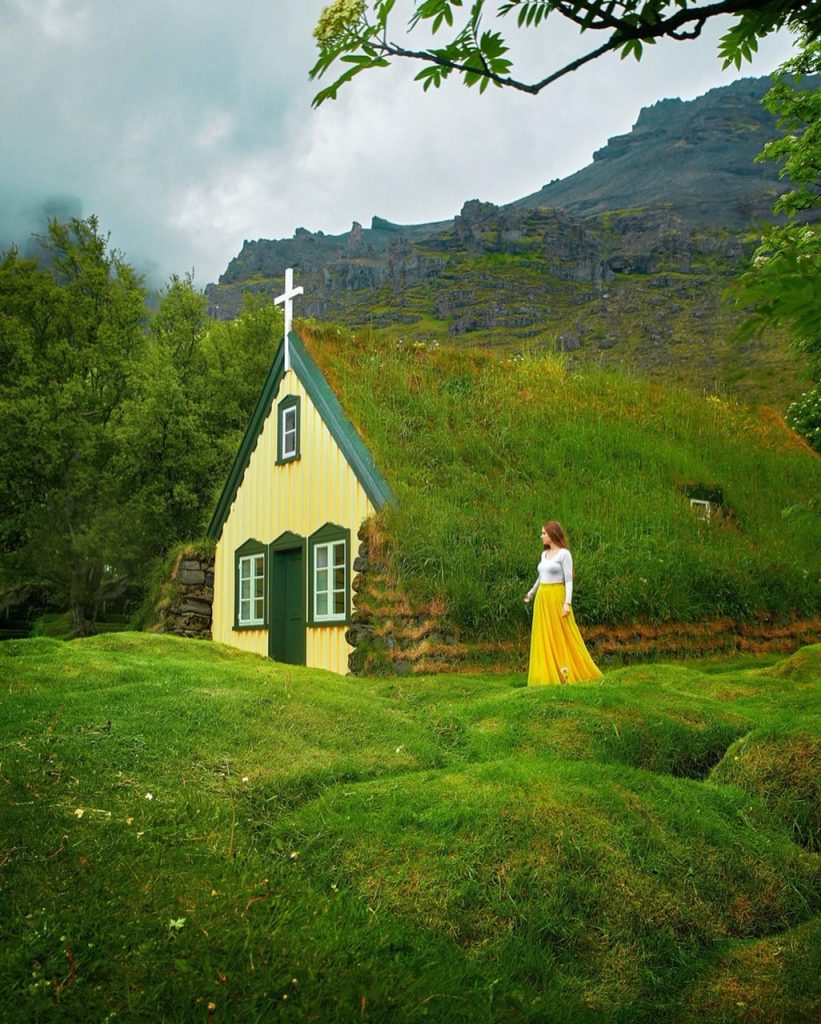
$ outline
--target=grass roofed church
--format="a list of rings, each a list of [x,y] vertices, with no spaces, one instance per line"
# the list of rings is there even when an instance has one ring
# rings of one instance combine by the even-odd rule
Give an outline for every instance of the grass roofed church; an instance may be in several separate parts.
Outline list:
[[[286,304],[285,331],[208,528],[208,535],[216,541],[212,635],[215,640],[284,662],[347,673],[350,647],[345,638],[351,615],[351,572],[358,529],[365,518],[395,499],[367,449],[312,357],[291,327],[290,299],[303,289],[293,290],[290,271],[282,298]]]

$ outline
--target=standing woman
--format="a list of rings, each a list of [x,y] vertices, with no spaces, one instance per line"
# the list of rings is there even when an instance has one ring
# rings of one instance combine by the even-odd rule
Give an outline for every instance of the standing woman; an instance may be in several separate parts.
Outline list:
[[[539,685],[584,682],[601,678],[602,674],[591,658],[576,625],[571,606],[573,586],[573,562],[562,527],[557,521],[549,521],[543,525],[541,532],[543,549],[539,563],[537,580],[524,599],[527,604],[535,597],[531,641],[528,685]]]

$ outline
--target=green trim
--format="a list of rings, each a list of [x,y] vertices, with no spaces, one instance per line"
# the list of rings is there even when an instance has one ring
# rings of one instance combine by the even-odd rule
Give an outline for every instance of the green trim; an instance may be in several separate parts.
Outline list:
[[[277,465],[285,464],[299,460],[300,456],[301,426],[301,398],[297,395],[287,395],[277,404]],[[282,427],[283,414],[287,409],[295,409],[296,426],[295,452],[287,456],[283,456],[284,433]]]
[[[332,626],[341,626],[350,624],[351,585],[351,530],[336,524],[326,523],[308,538],[308,564],[307,568],[308,586],[308,625],[317,628]],[[314,587],[315,583],[314,566],[314,552],[317,545],[341,541],[345,541],[345,613],[344,618],[316,620],[314,614]],[[329,582],[333,566],[329,565]]]
[[[288,630],[286,593],[280,573],[283,563],[291,552],[298,550],[300,554],[301,614],[299,625],[299,652],[296,664],[306,664],[307,639],[306,634],[306,580],[307,542],[305,538],[290,531],[286,531],[269,544],[270,581],[269,579],[270,605],[268,644],[268,656],[275,660],[282,660],[276,656],[283,653],[275,649],[277,640],[281,639],[284,644],[283,651],[287,649],[288,639]],[[285,632],[284,636],[275,636],[276,625],[281,625]]]
[[[277,538],[269,544],[269,549],[272,551],[292,549],[298,547],[304,548],[306,544],[306,539],[301,535],[289,531],[285,531]]]
[[[375,508],[379,509],[389,504],[396,504],[396,500],[388,484],[375,465],[370,453],[316,364],[310,356],[296,333],[292,331],[289,337],[292,367]],[[284,362],[283,344],[279,345],[269,370],[260,395],[208,527],[207,537],[219,539],[266,420],[270,413],[283,376]]]
[[[249,539],[234,551],[234,631],[264,630],[268,628],[268,574],[269,566],[268,547],[255,539]],[[244,558],[256,555],[263,555],[263,622],[249,624],[240,622],[240,562]]]

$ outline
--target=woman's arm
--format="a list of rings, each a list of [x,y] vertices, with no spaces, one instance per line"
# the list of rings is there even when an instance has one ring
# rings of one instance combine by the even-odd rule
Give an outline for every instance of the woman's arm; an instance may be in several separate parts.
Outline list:
[[[572,556],[569,550],[565,549],[562,555],[562,567],[564,576],[565,596],[565,603],[563,611],[563,615],[567,615],[572,604],[573,586],[573,561]]]

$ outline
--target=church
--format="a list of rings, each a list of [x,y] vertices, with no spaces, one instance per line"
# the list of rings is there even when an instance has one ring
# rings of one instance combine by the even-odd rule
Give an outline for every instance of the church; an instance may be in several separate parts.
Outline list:
[[[350,647],[344,636],[351,620],[352,572],[357,532],[364,519],[396,500],[366,447],[314,360],[292,328],[292,299],[303,291],[293,287],[292,270],[287,270],[285,292],[275,300],[285,307],[285,331],[208,528],[208,536],[216,541],[212,619],[212,639],[277,661],[347,673]]]

